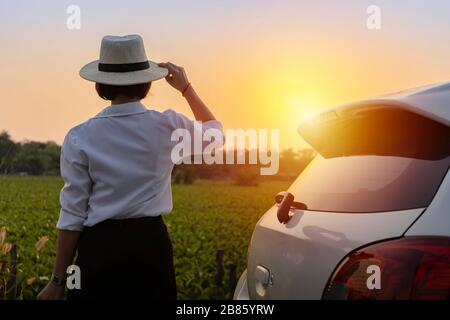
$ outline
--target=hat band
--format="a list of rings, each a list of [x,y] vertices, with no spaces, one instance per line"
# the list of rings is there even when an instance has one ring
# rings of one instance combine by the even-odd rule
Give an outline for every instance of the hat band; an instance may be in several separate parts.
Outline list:
[[[111,64],[99,63],[98,66],[98,70],[104,72],[113,72],[122,73],[127,72],[138,71],[142,70],[149,69],[150,66],[148,61],[144,61],[144,62],[133,63],[119,64]]]

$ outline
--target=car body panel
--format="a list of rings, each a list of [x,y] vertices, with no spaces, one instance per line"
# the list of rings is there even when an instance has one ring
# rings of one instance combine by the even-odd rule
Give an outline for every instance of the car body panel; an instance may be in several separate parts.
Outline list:
[[[415,209],[392,212],[361,214],[353,214],[310,211],[292,210],[292,219],[286,224],[282,224],[278,221],[276,211],[278,206],[274,206],[261,218],[256,227],[250,243],[247,273],[248,289],[250,299],[320,299],[333,270],[348,253],[364,245],[385,239],[400,237],[423,211],[423,209]],[[264,285],[257,278],[256,271],[259,265],[270,271],[272,284]]]
[[[247,270],[244,270],[238,282],[234,293],[233,300],[249,300],[248,286],[247,283]]]
[[[450,171],[448,171],[441,185],[432,202],[425,212],[421,216],[411,227],[405,234],[407,236],[428,235],[439,236],[450,236]]]

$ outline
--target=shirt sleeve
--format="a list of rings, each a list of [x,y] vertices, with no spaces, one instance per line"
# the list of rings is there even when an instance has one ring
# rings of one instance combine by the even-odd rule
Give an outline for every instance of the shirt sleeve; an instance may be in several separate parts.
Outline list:
[[[174,130],[180,129],[185,130],[185,133],[189,135],[191,139],[191,155],[201,154],[205,146],[209,144],[208,140],[203,138],[208,136],[209,137],[213,136],[213,139],[220,139],[222,146],[224,142],[224,137],[223,128],[221,122],[216,120],[211,120],[203,122],[201,121],[194,121],[182,114],[178,113],[171,109],[169,109],[163,112],[168,118],[169,122],[169,126]],[[197,141],[201,141],[200,146],[196,146]]]
[[[79,148],[77,136],[74,132],[70,131],[65,138],[61,150],[60,165],[61,175],[64,181],[64,185],[60,193],[60,203],[61,207],[59,219],[56,227],[61,230],[82,231],[84,222],[87,217],[87,213],[89,197],[91,190],[92,182],[88,172],[88,164],[86,156]]]

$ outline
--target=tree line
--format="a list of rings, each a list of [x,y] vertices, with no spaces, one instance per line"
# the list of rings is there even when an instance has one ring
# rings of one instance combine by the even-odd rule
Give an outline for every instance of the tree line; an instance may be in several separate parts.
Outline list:
[[[0,173],[5,174],[17,174],[40,175],[59,175],[60,169],[60,163],[59,165],[61,147],[53,141],[45,142],[28,141],[20,142],[16,142],[12,140],[9,134],[5,131],[0,133]]]
[[[314,150],[307,148],[301,149],[296,151],[290,148],[281,150],[279,160],[279,170],[277,175],[261,177],[260,172],[261,165],[259,163],[255,164],[214,164],[210,165],[202,164],[186,164],[176,165],[174,169],[173,176],[174,183],[189,184],[198,178],[203,179],[225,179],[230,178],[235,180],[239,184],[255,184],[261,179],[293,179],[302,171],[315,155]],[[52,141],[44,142],[30,141],[16,142],[12,140],[8,132],[4,131],[0,133],[0,173],[4,174],[25,175],[60,175],[60,156],[61,146]],[[247,160],[249,151],[245,150]],[[236,157],[237,151],[234,152]]]

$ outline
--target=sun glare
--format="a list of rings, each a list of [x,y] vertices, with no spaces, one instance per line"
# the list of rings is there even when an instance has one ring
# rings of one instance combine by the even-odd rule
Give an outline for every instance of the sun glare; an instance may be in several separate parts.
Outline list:
[[[287,113],[293,121],[296,121],[296,124],[300,123],[304,121],[313,114],[317,112],[317,102],[314,101],[297,92],[287,92],[284,96],[284,105],[285,103]]]

